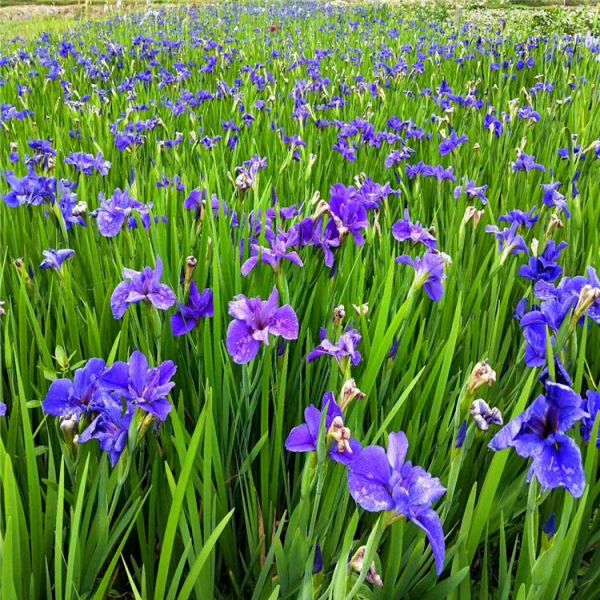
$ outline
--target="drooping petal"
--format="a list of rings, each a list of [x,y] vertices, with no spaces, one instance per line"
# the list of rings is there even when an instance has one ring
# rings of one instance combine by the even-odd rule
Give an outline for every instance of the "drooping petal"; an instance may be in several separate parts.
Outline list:
[[[416,516],[412,521],[424,530],[431,546],[436,565],[436,574],[439,576],[442,572],[444,567],[445,553],[445,542],[442,524],[440,518],[433,509],[427,509]]]
[[[114,318],[118,320],[123,317],[127,309],[127,298],[130,292],[130,282],[121,282],[115,289],[111,297],[111,308]]]
[[[165,284],[160,284],[156,289],[148,294],[148,298],[155,307],[161,310],[169,310],[176,302],[176,297],[173,291]]]

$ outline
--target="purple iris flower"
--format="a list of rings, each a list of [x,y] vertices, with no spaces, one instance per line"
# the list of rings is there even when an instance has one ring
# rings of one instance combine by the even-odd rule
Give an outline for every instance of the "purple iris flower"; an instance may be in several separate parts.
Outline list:
[[[404,147],[400,150],[392,150],[388,156],[386,157],[384,165],[388,169],[398,165],[402,162],[409,160],[415,151],[411,148],[407,147]]]
[[[115,237],[121,230],[125,224],[130,222],[133,212],[136,211],[141,217],[143,223],[147,228],[150,223],[150,218],[148,212],[148,206],[136,200],[131,197],[128,190],[121,191],[118,187],[109,200],[104,199],[103,195],[101,195],[101,207],[93,214],[95,215],[100,233],[105,237]]]
[[[525,120],[528,120],[533,123],[537,123],[541,120],[541,116],[539,112],[535,111],[532,106],[528,106],[519,109],[517,113],[518,118]]]
[[[111,466],[115,466],[127,445],[128,439],[128,433],[131,423],[134,411],[128,406],[126,412],[124,413],[121,405],[117,402],[107,402],[102,411],[78,437],[78,444],[84,444],[94,439],[98,440],[101,449],[109,455]]]
[[[589,442],[597,415],[600,410],[600,393],[596,391],[588,390],[586,397],[582,404],[582,409],[586,412],[586,416],[582,418],[581,427],[582,438],[587,442]],[[600,432],[596,441],[597,448],[600,448]]]
[[[59,417],[74,417],[78,419],[83,414],[103,405],[105,392],[99,385],[100,378],[106,370],[106,365],[104,361],[98,358],[93,358],[88,361],[84,367],[76,370],[73,381],[67,378],[54,380],[51,385],[42,404],[43,411],[47,414]]]
[[[534,207],[528,212],[517,209],[511,211],[505,215],[500,216],[498,220],[509,224],[517,223],[518,227],[523,227],[530,229],[536,224],[539,219],[539,215],[535,215],[538,207]]]
[[[395,239],[401,242],[408,241],[413,244],[420,243],[431,250],[435,250],[437,246],[437,242],[434,236],[418,222],[412,223],[410,219],[409,209],[405,209],[404,214],[404,219],[400,220],[393,224],[392,229],[392,234]]]
[[[296,242],[295,236],[284,232],[280,232],[271,243],[271,248],[261,246],[256,243],[252,243],[251,248],[251,252],[252,256],[246,260],[242,266],[241,271],[243,276],[247,276],[257,265],[259,261],[269,265],[277,272],[279,270],[281,262],[285,260],[297,265],[303,268],[303,263],[296,251],[289,250]]]
[[[289,233],[293,233],[299,246],[313,246],[322,250],[325,258],[325,265],[331,269],[334,265],[335,259],[334,250],[339,247],[341,242],[339,232],[334,222],[330,219],[327,223],[321,218],[316,220],[307,218],[292,227]]]
[[[321,339],[321,343],[307,355],[307,362],[312,362],[323,356],[332,356],[340,363],[348,356],[353,366],[357,366],[362,361],[362,357],[357,347],[362,341],[362,337],[359,332],[349,327],[340,337],[336,345],[326,338],[326,330],[322,329],[320,333]]]
[[[519,271],[519,275],[535,282],[540,281],[553,282],[560,278],[562,274],[562,269],[557,262],[561,254],[567,246],[567,242],[563,242],[557,245],[554,240],[550,240],[547,245],[542,255],[538,257],[530,257],[528,265],[522,265]]]
[[[477,197],[483,205],[488,205],[488,199],[486,195],[489,185],[477,186],[475,181],[471,180],[467,180],[464,186],[457,186],[454,191],[454,198],[457,199],[464,193],[468,199],[473,200]]]
[[[135,133],[117,133],[114,137],[115,144],[118,150],[122,152],[130,148],[134,148],[143,144],[145,140],[145,136]]]
[[[174,336],[180,336],[189,333],[198,326],[200,319],[207,318],[212,318],[214,314],[213,299],[213,289],[206,289],[201,293],[199,292],[195,282],[191,282],[188,303],[180,305],[177,313],[172,316],[171,321],[171,327]]]
[[[352,235],[357,245],[362,246],[365,242],[363,232],[369,225],[366,208],[361,202],[342,195],[334,194],[331,198],[329,206],[339,233],[342,240],[348,233]]]
[[[60,270],[65,261],[75,256],[75,251],[71,249],[62,249],[58,250],[51,249],[43,251],[44,260],[40,264],[40,269],[49,269]]]
[[[544,192],[543,197],[543,201],[545,205],[563,212],[566,218],[570,218],[571,214],[568,208],[566,197],[561,193],[558,190],[561,185],[561,182],[552,182],[548,184],[540,184]]]
[[[447,155],[455,151],[462,145],[466,143],[469,139],[467,135],[463,135],[459,137],[455,131],[452,131],[450,136],[442,141],[439,146],[439,152],[442,157]]]
[[[103,176],[106,176],[111,167],[111,162],[105,160],[101,152],[98,152],[95,158],[92,154],[82,153],[71,153],[65,160],[65,164],[74,166],[77,171],[89,176],[96,172]]]
[[[513,447],[519,456],[533,459],[528,476],[528,482],[535,475],[544,490],[565,487],[575,497],[581,497],[585,488],[585,478],[579,446],[566,434],[573,425],[587,414],[581,407],[582,398],[570,388],[561,384],[547,382],[545,395],[540,395],[526,411],[510,422],[494,436],[489,446],[492,450],[497,451]]]
[[[506,256],[511,253],[515,255],[523,253],[528,253],[528,249],[523,237],[517,234],[519,225],[517,222],[513,222],[510,227],[501,230],[496,226],[487,226],[485,230],[488,233],[493,233],[498,241],[498,252]]]
[[[435,251],[428,250],[422,257],[417,257],[413,259],[405,254],[397,258],[395,262],[412,266],[415,270],[415,280],[414,285],[416,289],[423,287],[430,298],[436,302],[440,301],[444,293],[443,281],[445,278],[445,271],[446,259],[442,253]]]
[[[380,446],[369,446],[363,449],[355,461],[349,464],[348,479],[349,491],[356,503],[366,510],[372,512],[390,511],[411,521],[424,530],[431,545],[436,564],[436,572],[439,576],[443,570],[445,555],[445,542],[441,519],[431,507],[447,492],[438,479],[434,478],[422,468],[405,461],[408,449],[408,440],[403,432],[389,434],[387,452]]]
[[[140,408],[155,417],[159,422],[164,422],[172,409],[172,405],[168,399],[168,395],[175,385],[171,380],[178,367],[170,360],[162,363],[157,367],[151,368],[145,355],[137,350],[132,353],[128,363],[118,361],[101,376],[100,387],[120,394],[134,407]]]
[[[39,176],[31,169],[27,176],[20,178],[16,177],[12,172],[5,173],[6,180],[10,187],[10,191],[2,196],[3,200],[9,208],[17,208],[24,205],[37,206],[47,203],[53,205],[56,200],[56,190],[57,182],[55,178]]]
[[[175,294],[167,285],[160,282],[163,270],[162,260],[158,257],[154,271],[150,267],[146,267],[140,272],[126,268],[122,271],[125,280],[116,287],[111,298],[111,307],[113,315],[116,319],[121,319],[129,306],[147,301],[160,310],[167,310],[175,304],[176,300]]]
[[[226,342],[228,352],[236,364],[244,364],[253,360],[258,353],[262,344],[269,345],[269,334],[282,337],[287,340],[294,340],[298,338],[298,320],[293,308],[289,305],[279,306],[279,293],[275,287],[267,301],[263,301],[260,297],[248,298],[243,295],[238,295],[229,304],[229,315],[234,318],[228,328]]]
[[[535,162],[535,157],[532,155],[528,155],[522,152],[512,166],[513,171],[517,172],[520,171],[524,171],[528,173],[534,170],[542,172],[546,171],[545,167],[541,164]]]
[[[323,409],[319,410],[312,404],[304,411],[305,423],[292,429],[285,443],[286,450],[290,452],[316,452],[321,425],[323,411],[325,411],[324,430],[331,443],[329,454],[330,459],[346,466],[359,456],[361,449],[360,443],[350,437],[350,430],[345,427],[343,413],[332,392],[326,392],[323,397],[322,403]]]

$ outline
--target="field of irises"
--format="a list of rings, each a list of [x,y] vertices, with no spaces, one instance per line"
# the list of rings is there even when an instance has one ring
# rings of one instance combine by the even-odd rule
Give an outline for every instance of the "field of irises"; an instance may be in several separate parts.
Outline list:
[[[558,27],[532,37],[499,17],[470,24],[468,12],[445,21],[428,10],[299,3],[208,6],[82,23],[67,33],[3,41],[0,50],[0,590],[2,599],[358,598],[511,598],[600,597],[600,533],[598,444],[600,353],[600,27],[567,34]]]

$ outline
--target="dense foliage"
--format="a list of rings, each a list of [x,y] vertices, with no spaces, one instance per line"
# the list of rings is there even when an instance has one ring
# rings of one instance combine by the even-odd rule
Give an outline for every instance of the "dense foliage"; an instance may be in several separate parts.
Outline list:
[[[599,587],[600,523],[597,455],[600,360],[600,207],[600,39],[590,30],[566,34],[558,26],[530,38],[496,17],[469,24],[469,11],[444,19],[426,10],[300,3],[172,10],[79,25],[67,34],[8,41],[0,47],[0,416],[0,585],[3,598],[462,598],[593,598]]]

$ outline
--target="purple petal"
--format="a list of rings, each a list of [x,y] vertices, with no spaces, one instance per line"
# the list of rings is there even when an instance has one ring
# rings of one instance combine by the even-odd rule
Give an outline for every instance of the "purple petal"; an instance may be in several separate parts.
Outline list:
[[[236,364],[244,364],[254,360],[260,349],[261,343],[252,337],[252,331],[243,321],[235,320],[230,323],[228,328],[226,342],[227,349]]]
[[[388,483],[390,475],[390,469],[384,448],[376,446],[370,446],[362,450],[357,459],[350,464],[348,475],[348,485],[350,493],[357,504],[366,510],[372,512],[379,512],[393,509],[395,504],[388,488]]]
[[[408,448],[408,441],[404,432],[400,432],[396,433],[390,433],[388,437],[387,458],[392,469],[400,470],[405,461]]]
[[[413,521],[424,530],[431,545],[436,564],[436,573],[439,577],[444,567],[445,551],[445,542],[443,529],[440,518],[434,510],[428,509],[417,515]]]
[[[290,340],[294,340],[298,338],[298,334],[299,326],[297,317],[295,312],[290,305],[285,305],[275,311],[275,312],[269,324],[269,329],[272,334],[279,335],[285,339]]]

